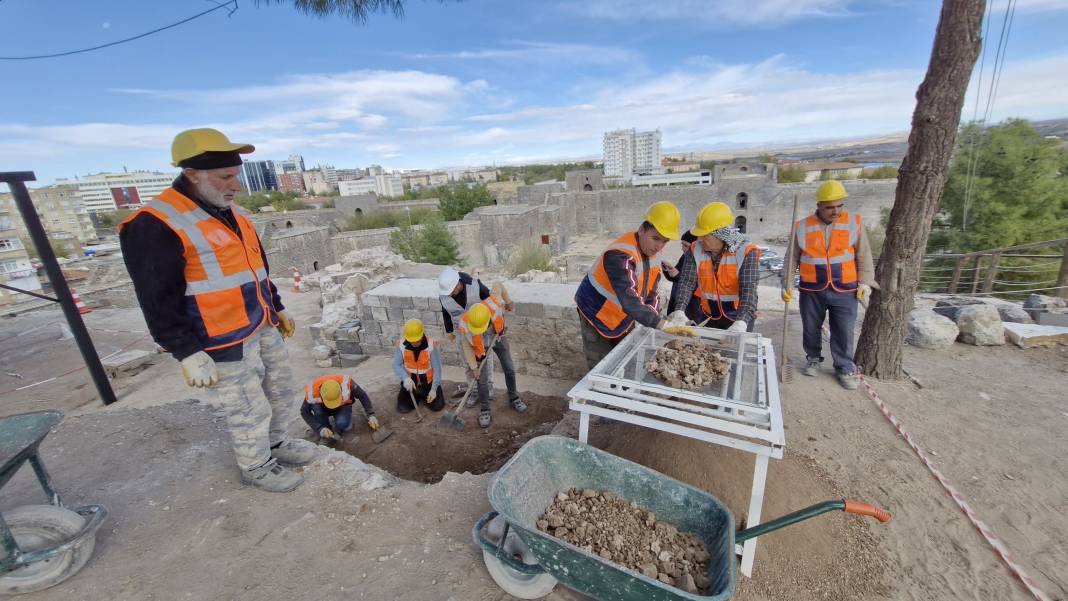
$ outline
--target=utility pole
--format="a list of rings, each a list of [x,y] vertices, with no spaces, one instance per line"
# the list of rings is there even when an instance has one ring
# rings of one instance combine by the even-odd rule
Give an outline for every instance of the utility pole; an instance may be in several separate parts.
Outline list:
[[[27,229],[44,265],[56,297],[62,309],[91,377],[104,404],[111,404],[117,400],[89,334],[75,304],[73,297],[37,213],[25,184],[26,181],[37,181],[33,172],[0,172],[0,182],[7,184],[14,198]]]
[[[882,254],[876,269],[876,279],[882,289],[873,292],[870,308],[866,312],[854,359],[866,375],[887,379],[899,379],[902,375],[902,349],[907,327],[908,314],[912,310],[932,221],[938,210],[958,129],[963,102],[973,68],[981,48],[982,19],[986,2],[982,0],[944,0],[926,76],[917,93],[917,104],[913,117],[907,152],[900,169],[894,204],[891,212]]]

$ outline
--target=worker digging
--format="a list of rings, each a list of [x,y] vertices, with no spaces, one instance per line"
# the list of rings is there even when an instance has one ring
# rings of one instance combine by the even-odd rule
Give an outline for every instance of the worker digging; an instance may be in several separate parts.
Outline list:
[[[354,401],[358,399],[364,412],[368,426],[372,432],[376,442],[380,442],[390,435],[389,429],[383,429],[374,413],[373,405],[367,393],[350,377],[342,374],[332,374],[318,377],[306,385],[304,401],[301,405],[300,414],[311,430],[319,436],[321,442],[332,445],[340,442],[344,434],[352,429],[352,414]]]
[[[441,385],[442,365],[441,354],[436,341],[425,334],[425,328],[423,322],[417,319],[410,319],[404,325],[402,339],[398,341],[393,360],[393,370],[402,383],[397,393],[397,412],[407,413],[417,409],[418,404],[425,403],[431,411],[441,411],[444,407],[444,396]]]
[[[458,325],[461,335],[463,355],[468,371],[468,379],[477,386],[480,411],[478,419],[480,427],[487,428],[491,425],[490,399],[492,392],[490,384],[490,371],[483,363],[488,360],[491,349],[500,361],[505,378],[509,403],[513,409],[520,413],[527,412],[528,406],[519,396],[516,381],[516,373],[507,336],[504,312],[514,305],[506,288],[499,283],[493,286],[488,297],[475,304],[464,313]],[[477,401],[468,394],[467,406],[473,406]]]

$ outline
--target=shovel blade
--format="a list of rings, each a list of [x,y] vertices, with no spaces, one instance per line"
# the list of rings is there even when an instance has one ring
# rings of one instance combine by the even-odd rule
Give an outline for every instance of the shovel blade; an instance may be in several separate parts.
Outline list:
[[[462,430],[465,424],[464,420],[454,413],[450,412],[446,412],[439,420],[439,426],[448,428],[450,427],[455,429]]]
[[[393,435],[393,431],[385,426],[381,426],[376,430],[372,431],[371,436],[374,443],[379,444],[381,443]]]

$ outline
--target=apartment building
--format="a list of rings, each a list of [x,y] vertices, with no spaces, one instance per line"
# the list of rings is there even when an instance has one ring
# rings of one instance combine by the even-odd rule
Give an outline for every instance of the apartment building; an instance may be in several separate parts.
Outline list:
[[[70,179],[58,179],[55,186],[75,188],[86,209],[89,213],[112,211],[122,208],[137,208],[155,198],[173,182],[178,173],[170,173],[143,171],[124,172],[118,173],[103,173]]]
[[[75,187],[54,185],[30,190],[30,195],[42,225],[51,239],[69,241],[81,244],[95,241],[97,237],[90,215]],[[0,208],[5,209],[12,216],[11,220],[20,238],[29,239],[29,232],[21,218],[12,195],[0,195]]]
[[[8,208],[8,202],[0,203],[0,283],[20,289],[35,291],[41,290],[42,286],[30,261],[29,256],[20,238],[15,223],[21,221],[17,211],[13,211]],[[21,300],[26,297],[0,287],[0,306]],[[0,195],[10,200],[11,195]]]
[[[629,178],[633,175],[657,175],[663,173],[661,162],[661,134],[659,130],[639,132],[633,128],[606,132],[603,139],[603,151],[604,173],[605,177],[614,177]]]

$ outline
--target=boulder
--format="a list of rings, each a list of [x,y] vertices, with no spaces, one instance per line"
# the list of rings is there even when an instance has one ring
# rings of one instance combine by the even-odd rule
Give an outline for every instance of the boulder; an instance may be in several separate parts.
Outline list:
[[[1023,304],[1023,308],[1028,312],[1033,321],[1039,322],[1039,316],[1043,313],[1053,310],[1068,308],[1068,300],[1056,297],[1043,295],[1032,293]]]
[[[975,345],[1005,345],[1005,330],[996,308],[991,305],[981,304],[963,307],[958,314],[957,325],[960,331],[958,338],[960,342]]]
[[[313,347],[312,352],[313,358],[317,360],[325,360],[330,358],[333,353],[331,349],[324,345],[317,345]]]
[[[933,310],[937,313],[957,322],[960,311],[967,306],[980,305],[987,304],[983,301],[975,298],[965,297],[950,297],[938,301]]]
[[[1059,345],[1068,345],[1068,327],[1047,326],[1034,324],[1006,323],[1004,325],[1007,339],[1021,348],[1042,347],[1049,347]]]
[[[918,309],[910,313],[907,329],[906,342],[911,345],[922,348],[933,349],[944,349],[952,345],[959,335],[959,328],[951,319],[932,310]]]
[[[1007,322],[1028,324],[1033,323],[1031,316],[1021,307],[1012,303],[998,303],[996,307],[1002,322],[1009,323]]]

